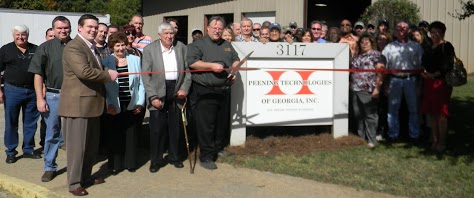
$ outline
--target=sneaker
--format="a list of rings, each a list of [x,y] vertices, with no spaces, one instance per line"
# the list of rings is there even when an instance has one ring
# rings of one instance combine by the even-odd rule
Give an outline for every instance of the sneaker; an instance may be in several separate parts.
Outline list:
[[[375,146],[375,144],[371,143],[369,143],[367,144],[368,148],[374,148]]]
[[[52,180],[53,180],[56,175],[56,172],[54,171],[45,171],[45,172],[41,178],[41,181],[44,182],[48,182]]]
[[[6,162],[7,164],[11,164],[16,162],[17,160],[15,156],[16,155],[7,155]]]
[[[222,150],[218,152],[218,156],[221,157],[226,157],[230,155],[230,153],[224,150]]]
[[[382,135],[377,135],[376,138],[377,141],[382,141],[383,139]]]
[[[202,161],[200,162],[200,166],[201,166],[206,169],[210,170],[214,170],[218,168],[217,167],[214,161],[210,160],[204,160],[206,161]]]

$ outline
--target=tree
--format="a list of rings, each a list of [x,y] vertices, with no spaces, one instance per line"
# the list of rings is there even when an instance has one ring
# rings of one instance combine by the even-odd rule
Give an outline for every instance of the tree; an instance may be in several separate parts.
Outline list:
[[[395,26],[397,22],[401,20],[405,21],[409,23],[418,23],[420,20],[419,11],[419,7],[414,3],[408,0],[378,0],[378,1],[369,6],[361,16],[360,20],[366,23],[370,22],[374,24],[380,20],[386,20],[389,24],[392,31],[393,31]]]
[[[464,20],[464,19],[469,17],[474,14],[474,0],[469,0],[465,2],[466,1],[460,0],[459,0],[462,6],[462,12],[460,12],[457,10],[455,10],[455,13],[449,13],[448,11],[448,14],[460,20]]]
[[[11,7],[13,2],[11,1],[13,0],[0,0],[0,8],[9,8]]]
[[[134,14],[140,13],[141,1],[139,0],[110,0],[109,5],[108,3],[107,11],[111,16],[111,23],[114,24],[121,26],[128,24],[131,18]]]
[[[140,13],[141,5],[141,0],[14,0],[0,0],[0,7],[5,8],[36,10],[56,11],[67,12],[97,13],[100,14],[110,14],[111,18],[110,22],[117,25],[122,26],[128,24],[131,18],[135,14]]]
[[[48,10],[47,3],[48,3],[47,0],[15,0],[17,1],[13,1],[11,5],[11,8],[18,9],[38,10]]]

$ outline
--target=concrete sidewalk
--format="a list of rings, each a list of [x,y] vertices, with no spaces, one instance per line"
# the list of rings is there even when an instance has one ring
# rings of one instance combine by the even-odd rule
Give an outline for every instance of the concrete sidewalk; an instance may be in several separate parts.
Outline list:
[[[98,197],[102,198],[111,197],[395,197],[391,195],[366,191],[360,191],[353,188],[317,182],[305,179],[242,168],[236,168],[227,164],[218,163],[218,169],[213,171],[204,169],[197,164],[194,175],[189,173],[189,162],[185,160],[183,169],[177,169],[169,165],[152,174],[148,171],[149,163],[148,161],[134,173],[125,171],[115,176],[106,177],[106,183],[87,188],[89,193],[88,197]],[[24,197],[50,198],[59,197],[73,197],[68,191],[66,183],[66,154],[64,150],[59,151],[57,162],[61,173],[51,182],[43,183],[40,178],[43,173],[43,159],[20,159],[14,164],[5,164],[6,155],[3,142],[4,128],[4,118],[3,105],[0,105],[0,142],[1,146],[0,163],[0,189],[4,189],[13,195]],[[106,162],[106,160],[97,164],[94,168],[94,172],[99,170]],[[16,149],[19,153],[18,157],[22,155],[21,147]],[[39,143],[39,131],[35,137]],[[18,135],[22,136],[21,128]]]

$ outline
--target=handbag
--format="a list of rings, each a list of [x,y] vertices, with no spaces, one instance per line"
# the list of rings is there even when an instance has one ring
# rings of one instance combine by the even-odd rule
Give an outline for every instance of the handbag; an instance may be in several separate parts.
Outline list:
[[[465,69],[462,61],[454,54],[454,61],[450,71],[448,71],[445,75],[445,79],[448,86],[459,86],[463,85],[467,83],[467,73],[466,69]],[[444,45],[443,43],[442,48],[443,54],[445,54],[444,49]]]
[[[464,67],[463,63],[460,59],[455,56],[454,57],[454,63],[452,67],[452,70],[446,73],[445,76],[446,81],[449,86],[459,86],[463,85],[467,83],[467,73],[465,68]]]

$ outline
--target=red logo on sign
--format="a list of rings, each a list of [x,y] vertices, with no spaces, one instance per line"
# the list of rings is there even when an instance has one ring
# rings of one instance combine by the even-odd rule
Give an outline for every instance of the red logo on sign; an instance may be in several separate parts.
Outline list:
[[[264,95],[287,95],[280,89],[279,82],[281,77],[283,73],[288,72],[286,71],[265,71],[270,74],[274,83],[272,89],[266,94]],[[310,75],[316,71],[293,71],[295,72],[299,74],[299,75],[302,79],[302,88],[294,95],[306,95],[315,94],[309,89],[307,81],[308,81]]]

